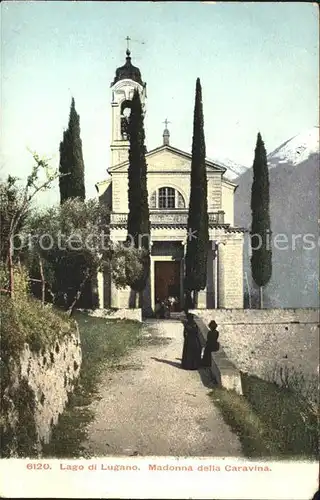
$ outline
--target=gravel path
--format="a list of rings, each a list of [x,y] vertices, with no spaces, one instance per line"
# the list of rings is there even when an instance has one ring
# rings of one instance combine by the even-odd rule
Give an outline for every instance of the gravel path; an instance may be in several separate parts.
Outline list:
[[[145,345],[133,351],[122,362],[122,370],[108,371],[103,374],[99,392],[100,399],[93,402],[91,406],[95,414],[94,420],[89,424],[87,441],[83,444],[92,456],[122,455],[226,456],[242,456],[241,447],[237,437],[224,422],[218,410],[207,395],[213,383],[197,371],[186,371],[179,368],[182,349],[183,327],[181,321],[164,321],[149,321],[144,324]]]

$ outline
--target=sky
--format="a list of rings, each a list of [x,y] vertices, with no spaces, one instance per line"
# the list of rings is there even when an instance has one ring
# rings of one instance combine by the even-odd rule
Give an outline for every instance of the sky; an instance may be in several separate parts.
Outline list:
[[[4,178],[9,173],[23,178],[30,172],[33,162],[30,149],[49,159],[53,168],[59,165],[59,145],[68,122],[71,97],[74,96],[81,127],[87,196],[96,196],[95,183],[106,178],[110,160],[111,112],[111,85],[116,68],[125,64],[126,36],[131,38],[132,63],[140,68],[143,80],[147,83],[146,145],[149,150],[162,144],[163,122],[168,117],[171,145],[191,153],[194,99],[196,78],[200,78],[202,86],[207,157],[215,159],[227,158],[251,167],[257,132],[261,132],[268,153],[272,151],[284,141],[301,132],[319,124],[319,75],[318,8],[313,3],[275,2],[51,2],[5,2],[1,4],[1,154],[0,177]],[[59,198],[57,184],[45,197],[45,203],[55,203]]]

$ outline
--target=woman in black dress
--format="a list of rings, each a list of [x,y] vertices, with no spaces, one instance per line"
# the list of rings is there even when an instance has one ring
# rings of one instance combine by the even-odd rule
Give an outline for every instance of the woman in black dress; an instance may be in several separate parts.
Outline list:
[[[182,357],[181,367],[187,370],[195,370],[200,368],[201,364],[201,346],[198,327],[194,320],[193,314],[187,313],[187,321],[184,328],[184,341]]]
[[[212,352],[216,352],[218,351],[220,346],[218,341],[219,333],[216,328],[217,328],[217,323],[213,320],[212,320],[209,325],[209,330],[207,335],[207,339],[202,360],[202,366],[207,367],[211,367],[211,354]]]

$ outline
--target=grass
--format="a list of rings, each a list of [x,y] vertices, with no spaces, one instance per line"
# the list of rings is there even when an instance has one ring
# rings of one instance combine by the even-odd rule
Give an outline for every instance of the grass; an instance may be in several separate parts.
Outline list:
[[[73,320],[69,318],[67,314],[54,307],[50,304],[43,305],[40,301],[31,296],[29,292],[29,284],[27,272],[23,267],[19,268],[14,268],[14,296],[12,299],[9,294],[0,294],[1,323],[1,357],[6,363],[10,357],[18,358],[26,342],[32,351],[38,352],[47,347],[53,346],[57,340],[61,339],[66,335],[74,333],[76,330]],[[4,265],[0,263],[0,288],[8,289],[8,271]]]
[[[220,410],[225,421],[239,437],[244,455],[249,458],[317,460],[319,455],[318,447],[319,441],[319,425],[317,412],[313,406],[308,404],[304,399],[288,388],[280,387],[274,383],[265,381],[253,376],[242,374],[243,397],[232,391],[228,391],[222,388],[215,388],[210,395]]]
[[[39,352],[44,348],[53,346],[55,342],[65,336],[77,332],[73,321],[68,318],[67,314],[58,310],[50,305],[44,305],[38,300],[30,296],[18,297],[13,300],[8,296],[0,296],[1,318],[1,348],[4,360],[12,357],[17,359],[24,347],[26,342],[32,351]]]
[[[125,355],[128,351],[139,343],[141,331],[141,326],[138,322],[123,320],[107,320],[103,318],[94,318],[82,313],[76,313],[74,317],[77,321],[79,326],[83,357],[79,381],[75,390],[71,396],[68,405],[59,420],[58,424],[53,430],[52,437],[49,445],[44,446],[43,455],[47,457],[66,458],[88,457],[88,452],[80,445],[86,439],[86,427],[93,418],[93,414],[89,407],[90,403],[97,398],[98,383],[102,372],[106,367],[120,371],[123,367],[120,362],[121,357]]]
[[[292,366],[285,365],[282,363],[276,363],[271,371],[267,374],[267,380],[274,382],[278,385],[287,389],[298,393],[298,397],[302,394],[306,400],[310,401],[314,406],[319,405],[319,376],[315,373],[304,373]]]

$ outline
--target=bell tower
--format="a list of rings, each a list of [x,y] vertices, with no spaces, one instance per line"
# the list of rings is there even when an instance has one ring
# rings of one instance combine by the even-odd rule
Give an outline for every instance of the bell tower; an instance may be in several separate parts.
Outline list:
[[[112,92],[111,113],[112,120],[111,129],[111,167],[112,167],[128,159],[129,142],[127,134],[128,118],[130,114],[131,102],[135,88],[139,91],[143,112],[145,113],[146,89],[146,83],[142,81],[140,70],[131,64],[131,54],[128,46],[126,53],[126,60],[125,64],[117,69],[115,77],[111,85]]]

